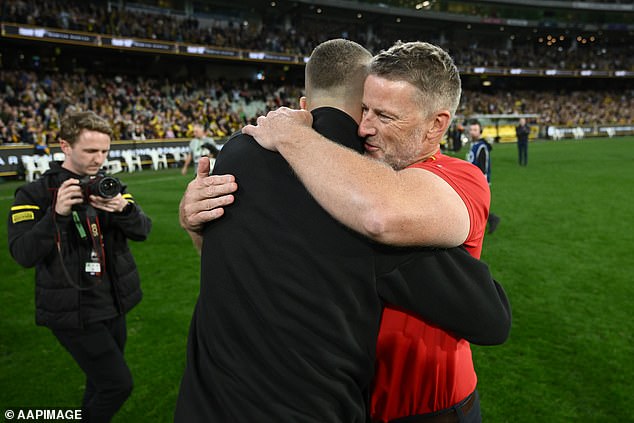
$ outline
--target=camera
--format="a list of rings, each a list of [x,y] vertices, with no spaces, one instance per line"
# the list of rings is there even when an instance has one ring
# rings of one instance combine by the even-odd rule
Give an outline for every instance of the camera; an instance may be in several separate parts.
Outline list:
[[[95,195],[104,198],[113,198],[121,192],[122,188],[122,184],[118,179],[111,176],[107,176],[102,174],[98,174],[92,176],[88,175],[81,178],[79,184],[86,199],[90,195]]]

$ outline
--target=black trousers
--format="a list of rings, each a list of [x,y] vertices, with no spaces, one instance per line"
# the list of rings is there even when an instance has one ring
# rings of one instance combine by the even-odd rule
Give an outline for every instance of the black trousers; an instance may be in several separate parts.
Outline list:
[[[127,335],[125,316],[122,315],[111,319],[89,324],[82,329],[52,330],[62,346],[66,348],[86,375],[86,383],[82,407],[82,421],[108,423],[127,399],[132,391],[133,382],[131,373],[124,359],[124,351]]]
[[[519,142],[519,140],[517,144],[518,148],[518,152],[519,164],[522,166],[527,166],[528,142]]]

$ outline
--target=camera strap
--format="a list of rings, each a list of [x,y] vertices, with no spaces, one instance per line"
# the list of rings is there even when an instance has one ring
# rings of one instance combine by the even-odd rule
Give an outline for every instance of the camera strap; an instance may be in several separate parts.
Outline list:
[[[56,219],[55,206],[57,198],[57,190],[53,195],[53,218],[56,230],[56,244],[60,265],[68,283],[75,288],[79,290],[89,290],[102,283],[102,274],[105,270],[105,252],[102,233],[100,228],[99,219],[95,209],[89,205],[86,206],[86,222],[91,240],[91,253],[89,258],[84,264],[84,270],[85,275],[80,275],[80,281],[76,282],[70,274],[65,264],[62,252],[62,236]],[[88,236],[77,211],[73,209],[72,214],[73,221],[76,228],[81,239],[85,242]],[[83,285],[81,281],[85,279],[89,280],[88,284]]]
[[[84,240],[87,238],[86,232],[81,222],[78,212],[74,210],[73,209],[72,214],[73,220],[74,222],[81,239]]]
[[[86,205],[86,221],[89,231],[92,243],[92,250],[90,260],[85,263],[85,272],[92,276],[101,277],[102,272],[105,271],[105,253],[102,233],[100,228],[99,219],[95,209],[91,205]]]

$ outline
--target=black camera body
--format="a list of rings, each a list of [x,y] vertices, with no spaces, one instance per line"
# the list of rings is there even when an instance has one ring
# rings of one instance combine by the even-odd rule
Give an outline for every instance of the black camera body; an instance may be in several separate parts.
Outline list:
[[[122,185],[120,180],[111,176],[107,176],[102,174],[92,175],[94,176],[87,175],[80,179],[79,185],[86,199],[91,195],[95,195],[104,198],[112,198],[119,194],[122,190]]]

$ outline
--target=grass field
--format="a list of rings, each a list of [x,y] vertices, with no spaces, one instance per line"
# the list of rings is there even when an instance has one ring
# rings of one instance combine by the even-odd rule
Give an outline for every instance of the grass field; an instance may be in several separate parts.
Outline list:
[[[634,421],[633,395],[634,363],[634,323],[631,318],[634,293],[634,259],[630,250],[634,245],[634,138],[622,138],[530,143],[528,168],[518,167],[515,144],[496,145],[492,153],[492,210],[502,218],[496,234],[486,236],[483,257],[509,295],[513,309],[513,326],[509,340],[500,347],[473,347],[485,422],[613,422]],[[174,169],[120,175],[155,224],[148,241],[131,245],[140,270],[145,296],[141,304],[128,315],[129,334],[126,355],[136,383],[133,393],[114,422],[170,422],[184,362],[187,329],[198,290],[199,260],[187,236],[177,225],[177,206],[188,179]],[[84,382],[81,371],[48,330],[34,325],[33,270],[20,268],[7,253],[6,216],[0,226],[1,291],[0,302],[0,410],[21,407],[75,407],[80,403]],[[0,183],[0,208],[7,214],[17,182]]]

